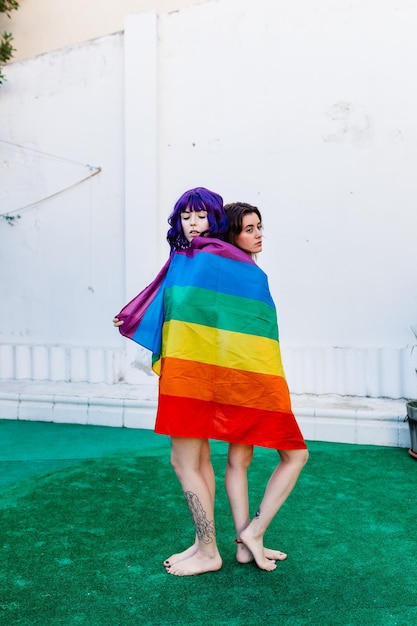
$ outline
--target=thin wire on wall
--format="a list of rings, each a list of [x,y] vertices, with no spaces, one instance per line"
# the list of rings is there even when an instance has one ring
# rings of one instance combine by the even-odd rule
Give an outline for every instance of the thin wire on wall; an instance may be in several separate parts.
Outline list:
[[[94,166],[66,158],[55,155],[31,148],[5,140],[0,139],[0,143],[19,148],[23,150],[32,152],[37,154],[54,160],[81,166],[88,169],[89,173],[85,176],[71,184],[60,189],[47,196],[35,201],[31,202],[16,209],[11,210],[4,213],[0,213],[0,217],[7,219],[7,217],[13,214],[21,212],[32,207],[36,206],[69,190],[75,187],[98,174],[103,170],[100,166]]]

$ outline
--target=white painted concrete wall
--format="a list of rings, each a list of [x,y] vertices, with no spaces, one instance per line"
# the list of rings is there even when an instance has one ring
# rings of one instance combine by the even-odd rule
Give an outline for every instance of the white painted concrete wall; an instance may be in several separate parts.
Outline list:
[[[109,322],[124,297],[124,208],[123,35],[113,36],[11,65],[0,98],[1,214],[21,215],[12,226],[0,219],[0,278],[2,305],[0,309],[0,377],[70,380],[114,380],[118,375],[117,355],[121,345]],[[95,172],[85,165],[102,168],[99,174],[47,200],[42,200]]]
[[[166,218],[175,200],[186,188],[203,184],[221,193],[226,201],[243,200],[257,204],[265,217],[265,248],[259,261],[268,273],[279,314],[284,361],[292,392],[400,397],[416,395],[411,326],[417,324],[415,233],[416,87],[412,81],[417,9],[411,1],[390,0],[289,2],[221,0],[206,3],[169,14],[136,14],[127,19],[126,32],[8,66],[8,82],[0,93],[1,139],[79,163],[102,167],[102,172],[68,191],[24,211],[14,227],[0,220],[0,280],[3,306],[0,311],[0,378],[63,380],[150,383],[146,354],[115,334],[110,321],[114,313],[154,276],[167,255]],[[84,166],[60,162],[1,143],[1,213],[47,195],[90,172]]]
[[[14,59],[21,60],[84,42],[93,39],[120,32],[124,29],[124,22],[127,16],[133,13],[154,11],[160,13],[178,11],[186,7],[202,3],[207,0],[51,0],[38,0],[34,2],[22,0],[19,4],[19,9],[10,13],[10,20],[4,14],[0,14],[0,33],[5,29],[13,34],[13,44],[15,48]]]

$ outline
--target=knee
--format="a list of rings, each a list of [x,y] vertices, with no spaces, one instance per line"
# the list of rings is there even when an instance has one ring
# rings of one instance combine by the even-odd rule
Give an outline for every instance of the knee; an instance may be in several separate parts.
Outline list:
[[[303,449],[305,450],[301,450],[300,459],[301,466],[303,467],[307,464],[309,457],[309,453],[308,449]]]
[[[171,465],[177,475],[180,470],[181,466],[180,462],[178,458],[172,450],[171,452],[170,461]]]
[[[309,458],[309,453],[307,449],[297,450],[298,453],[295,460],[298,465],[300,467],[300,471],[307,463]]]
[[[281,462],[287,463],[291,465],[296,466],[301,470],[307,463],[309,457],[309,453],[307,449],[299,449],[297,450],[279,451],[281,458]]]
[[[253,459],[253,446],[242,446],[236,447],[232,444],[229,448],[229,451],[227,461],[227,465],[229,469],[240,470],[242,469],[247,470],[251,463]]]
[[[171,450],[170,462],[172,467],[177,477],[181,478],[182,475],[190,472],[192,468],[185,460],[181,455],[176,453],[175,450]]]

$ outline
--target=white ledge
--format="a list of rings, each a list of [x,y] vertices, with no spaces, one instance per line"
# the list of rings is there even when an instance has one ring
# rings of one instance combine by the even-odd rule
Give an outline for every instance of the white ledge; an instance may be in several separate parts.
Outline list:
[[[153,429],[157,403],[157,384],[142,385],[89,383],[60,383],[10,380],[0,382],[0,419],[12,419]],[[315,440],[350,443],[393,446],[406,448],[411,445],[406,415],[405,400],[331,395],[293,395],[292,397],[293,409],[306,440]]]

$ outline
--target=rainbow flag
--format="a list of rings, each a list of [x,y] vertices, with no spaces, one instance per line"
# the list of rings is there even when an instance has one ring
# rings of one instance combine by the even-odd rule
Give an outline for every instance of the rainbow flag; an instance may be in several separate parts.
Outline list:
[[[156,279],[117,315],[125,323],[119,328],[122,334],[152,351],[154,371],[160,376],[158,408],[155,431],[174,436],[208,438],[280,449],[306,448],[291,408],[290,396],[281,361],[276,310],[269,289],[266,275],[247,254],[235,247],[219,240],[199,237],[194,239],[189,249],[175,253],[164,266]]]

